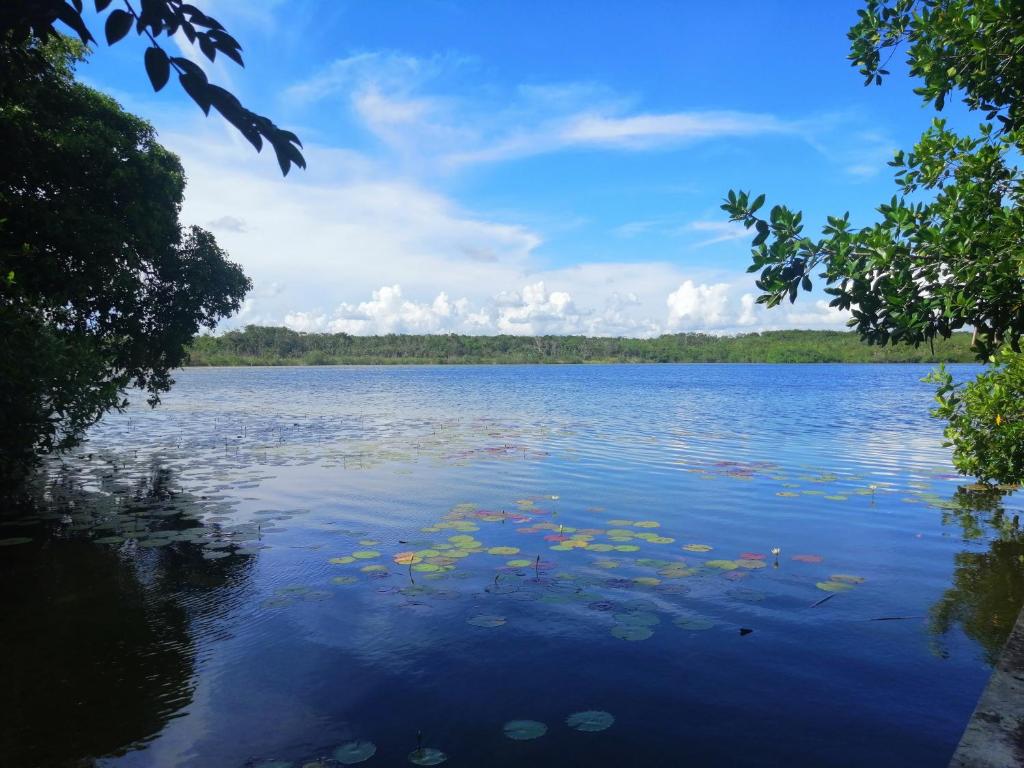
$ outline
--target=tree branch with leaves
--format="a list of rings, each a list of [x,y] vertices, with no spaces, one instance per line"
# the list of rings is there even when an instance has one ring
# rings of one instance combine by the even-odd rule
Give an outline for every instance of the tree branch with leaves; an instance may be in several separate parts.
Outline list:
[[[764,215],[765,196],[730,190],[721,209],[753,232],[751,272],[757,272],[758,302],[771,308],[821,284],[833,307],[851,313],[849,324],[870,344],[930,344],[963,328],[974,329],[974,352],[993,367],[975,382],[956,385],[947,371],[939,371],[932,380],[940,384],[935,415],[950,421],[946,432],[959,470],[983,479],[1015,483],[1024,482],[1024,454],[1013,442],[1021,437],[1018,413],[1002,404],[1006,396],[1024,401],[1024,379],[1020,375],[1021,338],[1024,333],[1024,173],[1016,164],[1024,150],[1024,3],[993,0],[869,0],[849,34],[851,63],[864,75],[866,84],[882,84],[888,61],[899,46],[906,46],[908,71],[924,82],[915,92],[940,111],[951,94],[960,94],[968,109],[984,113],[976,136],[962,136],[949,129],[943,119],[935,119],[910,152],[899,151],[890,163],[898,193],[877,208],[879,219],[867,226],[855,228],[848,213],[828,217],[818,237],[806,234],[802,212],[776,204]]]
[[[213,108],[231,124],[260,152],[265,144],[272,146],[282,173],[287,175],[292,166],[306,167],[299,138],[293,133],[279,127],[271,120],[248,109],[229,91],[210,82],[201,67],[188,58],[169,55],[161,44],[161,38],[168,40],[180,33],[212,63],[219,54],[244,67],[241,45],[225,29],[222,24],[193,5],[176,0],[122,0],[95,0],[96,13],[107,13],[104,29],[107,45],[113,45],[124,39],[133,30],[148,42],[143,59],[146,72],[155,91],[163,90],[173,72],[184,90],[207,116]],[[83,45],[95,44],[96,40],[82,16],[84,9],[83,0],[6,0],[0,7],[0,41],[3,45],[31,53],[33,43],[44,44],[58,34],[60,24],[74,32]]]

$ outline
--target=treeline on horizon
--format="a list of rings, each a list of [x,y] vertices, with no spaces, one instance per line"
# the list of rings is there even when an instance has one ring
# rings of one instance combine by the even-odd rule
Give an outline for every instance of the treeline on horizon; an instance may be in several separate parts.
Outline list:
[[[912,347],[872,346],[861,341],[855,332],[790,330],[720,336],[703,333],[679,333],[644,339],[619,337],[545,336],[404,335],[356,336],[343,333],[301,333],[283,327],[248,326],[240,331],[197,336],[189,349],[188,366],[244,366],[382,364],[660,363],[904,363],[975,362],[969,333],[956,333],[950,339],[937,341],[933,350],[928,346]]]

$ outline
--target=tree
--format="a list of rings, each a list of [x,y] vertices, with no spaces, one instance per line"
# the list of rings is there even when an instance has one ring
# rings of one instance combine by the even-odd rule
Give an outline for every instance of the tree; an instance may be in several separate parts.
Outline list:
[[[1002,0],[869,0],[850,32],[850,59],[869,83],[880,84],[889,73],[883,66],[899,47],[906,45],[908,72],[924,82],[915,92],[941,112],[949,95],[958,92],[968,109],[983,115],[977,136],[959,136],[936,118],[910,153],[899,151],[892,161],[898,193],[878,208],[880,219],[870,226],[855,229],[848,214],[828,217],[820,238],[806,236],[801,212],[777,204],[763,217],[764,197],[730,190],[722,208],[735,220],[754,230],[751,272],[758,272],[759,302],[771,307],[813,289],[816,269],[834,308],[851,311],[850,323],[867,343],[919,345],[968,327],[974,330],[973,348],[979,360],[991,362],[993,368],[976,382],[956,386],[946,372],[939,372],[939,406],[933,413],[950,421],[947,433],[958,469],[984,479],[1012,483],[1024,482],[1024,452],[1010,448],[1022,429],[1019,409],[990,414],[991,399],[981,392],[1002,386],[1010,399],[1024,397],[1018,356],[1024,325],[1024,178],[1015,164],[1024,147],[1024,2]]]
[[[287,176],[291,166],[306,167],[299,138],[293,133],[278,127],[269,119],[245,108],[233,94],[209,81],[201,68],[188,58],[168,55],[158,40],[162,34],[169,39],[180,31],[211,63],[219,53],[244,67],[240,45],[215,18],[207,15],[193,5],[177,0],[140,0],[138,12],[130,0],[122,0],[111,10],[112,0],[94,0],[97,13],[108,12],[104,30],[108,46],[121,41],[134,28],[137,35],[145,37],[149,43],[144,55],[144,66],[154,90],[161,91],[174,71],[185,91],[208,116],[211,106],[240,131],[245,138],[260,152],[265,141],[273,147],[282,173]],[[46,69],[37,46],[58,36],[58,23],[72,30],[84,45],[97,42],[82,17],[83,0],[5,0],[0,6],[0,45],[8,49],[6,53],[17,66],[10,67],[0,78],[16,82],[22,69]]]
[[[212,234],[197,227],[183,228],[178,219],[186,179],[178,158],[160,145],[150,124],[122,110],[113,99],[74,81],[73,66],[82,48],[64,38],[54,38],[38,53],[47,64],[15,87],[0,92],[0,272],[0,434],[0,476],[15,480],[39,453],[69,448],[107,411],[125,407],[124,391],[131,386],[147,391],[151,405],[173,384],[170,372],[185,360],[185,347],[200,327],[210,328],[238,308],[251,283],[239,267],[227,260]]]

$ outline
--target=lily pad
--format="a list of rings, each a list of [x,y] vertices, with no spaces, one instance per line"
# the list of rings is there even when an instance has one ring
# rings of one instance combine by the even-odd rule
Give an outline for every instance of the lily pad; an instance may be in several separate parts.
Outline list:
[[[736,561],[719,559],[720,560],[709,560],[704,563],[707,567],[725,570],[735,570],[738,566]]]
[[[653,630],[645,626],[630,624],[616,624],[611,630],[611,634],[620,639],[628,641],[640,641],[650,638],[653,634]]]
[[[344,765],[352,765],[364,762],[372,757],[376,754],[377,749],[376,745],[372,742],[364,740],[355,740],[342,745],[335,749],[333,755],[335,760]]]
[[[824,581],[816,583],[816,587],[821,590],[829,592],[836,592],[845,591],[853,589],[852,585],[844,582],[834,581]]]
[[[792,555],[792,560],[800,562],[815,564],[823,562],[823,557],[819,555],[809,554],[798,554],[793,556]]]
[[[409,753],[408,760],[415,765],[426,766],[432,766],[444,763],[447,759],[447,755],[443,752],[437,749],[428,747],[420,747]]]
[[[677,626],[688,631],[701,631],[710,629],[715,626],[714,622],[702,617],[679,617],[672,622]]]
[[[615,719],[610,713],[602,711],[584,711],[572,714],[566,718],[566,724],[570,727],[583,732],[597,732],[605,730],[615,723]]]
[[[465,622],[471,625],[484,628],[494,628],[504,625],[506,621],[505,617],[493,615],[481,614],[469,618]]]
[[[352,557],[356,559],[372,559],[380,556],[380,552],[373,550],[360,550],[352,553]]]
[[[712,550],[711,546],[703,544],[688,544],[683,546],[682,545],[682,549],[687,551],[694,552],[707,552]]]
[[[394,555],[393,562],[399,565],[413,565],[422,562],[422,557],[414,552],[400,552]]]
[[[532,740],[543,736],[547,733],[548,727],[543,723],[538,721],[528,720],[515,720],[506,722],[503,729],[505,736],[511,739],[519,741]]]
[[[830,580],[836,582],[841,582],[851,584],[860,584],[866,581],[864,577],[846,574],[834,574],[830,576]]]
[[[502,546],[496,546],[488,549],[488,553],[494,555],[513,555],[518,554],[520,550],[516,547]]]

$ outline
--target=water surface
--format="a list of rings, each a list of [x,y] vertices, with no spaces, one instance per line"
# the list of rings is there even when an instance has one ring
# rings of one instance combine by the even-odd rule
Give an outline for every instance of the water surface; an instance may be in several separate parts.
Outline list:
[[[2,527],[4,710],[13,713],[0,746],[13,765],[193,766],[304,765],[355,739],[371,740],[378,751],[365,765],[402,765],[418,742],[445,751],[450,766],[945,766],[1022,599],[1018,498],[967,490],[951,470],[922,366],[659,365],[623,366],[188,369],[160,408],[134,407],[99,424],[81,450],[52,465],[36,511]],[[573,713],[595,710],[614,716],[608,729],[586,733],[565,723]],[[544,736],[520,742],[503,735],[505,722],[526,719],[546,724]]]

